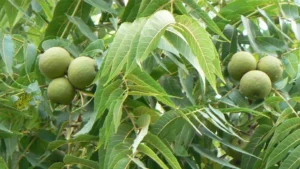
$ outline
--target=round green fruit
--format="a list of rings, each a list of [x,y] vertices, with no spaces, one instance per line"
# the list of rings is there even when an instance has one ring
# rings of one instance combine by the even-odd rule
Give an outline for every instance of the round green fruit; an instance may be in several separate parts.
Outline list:
[[[236,146],[242,149],[246,149],[245,148],[249,142],[247,141],[249,141],[251,137],[247,135],[242,135],[243,140],[239,140],[241,139],[235,137],[235,138],[232,139],[231,143]],[[226,153],[232,157],[236,160],[241,160],[242,155],[243,154],[239,152],[230,148],[228,148],[226,152]],[[244,140],[246,141],[243,141]]]
[[[269,76],[265,73],[261,71],[257,70],[253,70],[248,72],[241,78],[240,83],[240,87],[239,89],[242,94],[250,99],[256,100],[257,99],[262,99],[264,98],[270,93],[272,85]]]
[[[272,83],[277,81],[281,79],[282,78],[283,68],[281,61],[277,58],[272,56],[266,56],[262,58],[261,58],[258,63],[258,70],[260,70],[264,72],[268,75],[272,82]]]
[[[251,53],[242,51],[240,52],[238,52],[233,55],[228,65],[228,72],[231,77],[236,80],[240,80],[244,74],[248,72],[248,71],[255,70],[257,65],[256,59],[255,58]]]
[[[84,56],[80,56],[82,57],[75,58],[71,63],[68,70],[68,77],[70,81],[75,88],[82,89],[86,88],[89,85],[93,82],[96,76],[97,72],[97,67],[96,62],[94,59]]]
[[[64,49],[60,47],[53,47],[48,49],[40,56],[39,63],[39,68],[42,74],[48,78],[53,79],[55,78],[64,76],[65,72],[67,71],[68,67],[72,60],[73,59],[68,52]]]
[[[143,114],[138,118],[137,123],[138,127],[142,127],[140,128],[145,127],[149,122],[150,124],[151,116],[149,114]]]
[[[59,78],[57,78],[51,81],[48,87],[47,94],[48,92],[48,97],[53,103],[64,104],[66,105],[71,103],[75,95],[75,90],[71,83],[70,84],[69,80],[63,77]]]

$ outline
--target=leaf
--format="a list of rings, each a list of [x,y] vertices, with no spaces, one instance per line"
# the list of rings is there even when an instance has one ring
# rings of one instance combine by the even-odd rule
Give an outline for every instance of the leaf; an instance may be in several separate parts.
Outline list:
[[[118,134],[116,134],[109,138],[108,146],[107,147],[104,162],[104,166],[103,168],[107,169],[109,167],[109,163],[113,157],[116,155],[112,153],[113,149],[119,144],[121,143],[128,137],[132,130],[132,127],[127,124],[121,124],[117,133]],[[120,159],[117,163],[117,164],[114,164],[115,167],[114,168],[117,166],[120,161]]]
[[[31,72],[34,65],[35,59],[36,61],[37,50],[35,45],[30,43],[31,44],[27,44],[23,49],[24,49],[24,57],[25,65],[25,69],[27,73],[27,74]]]
[[[58,163],[54,163],[48,168],[51,169],[63,169],[65,165],[65,164],[61,162],[56,162]]]
[[[92,42],[84,49],[83,53],[80,54],[82,55],[92,55],[96,53],[103,53],[103,52],[105,49],[104,41],[102,39],[98,39]]]
[[[14,50],[14,44],[11,36],[9,35],[4,35],[3,39],[1,39],[0,44],[0,53],[5,64],[5,69],[10,76],[12,76],[13,72],[13,64]]]
[[[198,22],[197,22],[191,18],[186,16],[177,16],[176,18],[176,22],[175,27],[184,37],[187,41],[193,53],[197,58],[197,60],[201,67],[204,73],[206,78],[212,87],[215,91],[217,94],[216,81],[216,75],[224,81],[224,80],[221,74],[221,70],[219,70],[220,65],[219,58],[216,54],[215,51],[216,50],[210,38],[209,39],[209,34],[200,26]],[[206,88],[204,82],[204,89]],[[205,81],[202,78],[203,82]]]
[[[201,9],[201,5],[200,7],[194,0],[184,0],[182,1],[192,9],[192,10],[188,12],[193,14],[192,15],[199,19],[200,18],[202,19],[209,29],[213,30],[212,31],[226,40],[229,41],[217,25],[209,16],[207,12]]]
[[[99,164],[97,162],[81,158],[71,155],[66,155],[63,160],[65,164],[78,164],[94,169],[98,169]]]
[[[138,148],[137,148],[139,152],[143,153],[149,157],[153,160],[163,169],[168,169],[168,168],[164,163],[156,154],[151,148],[144,144],[139,144]]]
[[[0,157],[0,168],[3,169],[8,169],[8,167],[6,163],[2,157]]]
[[[299,146],[295,148],[288,156],[281,164],[279,168],[280,169],[295,169],[299,168],[300,164],[300,146]]]
[[[250,140],[245,149],[246,151],[254,155],[259,156],[264,145],[263,146],[263,142],[261,142],[262,138],[270,131],[271,127],[271,126],[266,125],[262,125],[257,128],[256,128],[254,133]],[[251,169],[253,168],[255,163],[257,160],[258,159],[249,156],[243,155],[242,154],[241,168],[244,169]]]
[[[91,11],[91,6],[88,4],[80,0],[73,1],[65,0],[59,0],[55,6],[55,8],[51,22],[48,25],[45,31],[45,36],[44,40],[53,39],[58,38],[56,37],[66,38],[69,34],[72,25],[70,25],[70,21],[68,20],[67,15],[80,17],[85,23],[89,17],[90,9]]]
[[[108,12],[112,14],[115,14],[116,16],[117,12],[112,8],[111,7],[108,3],[103,0],[84,0],[85,2],[91,5],[104,11]]]
[[[127,93],[125,94],[121,97],[114,101],[113,113],[115,128],[115,132],[117,132],[119,126],[121,121],[122,113],[123,103],[127,97]]]
[[[255,52],[260,53],[262,53],[260,46],[256,43],[255,39],[257,36],[261,36],[261,33],[259,31],[257,26],[249,19],[243,16],[241,17],[243,18],[241,18],[246,31],[247,31],[248,38],[252,48],[253,48]]]
[[[137,62],[143,62],[146,58],[157,46],[161,37],[163,34],[165,30],[170,24],[174,24],[175,22],[173,15],[168,11],[164,10],[162,10],[157,12],[149,18],[143,27],[138,41],[137,50],[136,57],[137,55]]]
[[[53,15],[49,5],[48,5],[46,1],[42,0],[37,0],[37,1],[40,5],[42,8],[44,12],[47,17],[48,21],[51,20]]]
[[[117,163],[118,162],[124,158],[125,158],[131,155],[131,150],[129,149],[132,142],[128,143],[127,141],[127,140],[123,142],[125,143],[120,143],[114,147],[111,153],[111,155],[109,159],[108,168],[109,169],[113,169]]]
[[[113,169],[127,169],[128,168],[130,163],[131,163],[131,158],[130,160],[127,156],[126,158],[124,158],[118,161]]]
[[[148,144],[156,148],[164,157],[170,166],[174,169],[181,169],[180,164],[178,162],[176,158],[171,151],[157,136],[150,133],[148,133],[144,140]]]
[[[147,4],[148,5],[144,7],[144,10],[140,10],[138,16],[139,17],[146,17],[153,14],[154,13],[160,10],[165,9],[163,8],[169,5],[171,5],[171,3],[173,3],[168,0],[153,0],[151,1]]]
[[[125,21],[129,22],[133,22],[136,18],[139,10],[140,4],[141,6],[142,1],[138,0],[132,0],[128,1],[128,2],[122,15],[120,18],[121,20],[121,22],[125,22]]]
[[[67,141],[65,140],[56,140],[52,142],[51,141],[48,145],[48,148],[47,149],[52,151],[53,150],[57,149],[57,148],[66,144],[67,144]]]
[[[148,115],[149,118],[146,118],[146,121],[143,121],[144,125],[143,123],[143,126],[140,130],[134,141],[134,143],[132,145],[132,154],[135,154],[137,149],[139,145],[147,134],[148,134],[148,130],[150,123],[150,116]]]
[[[106,104],[110,95],[115,89],[119,88],[121,81],[119,80],[120,81],[116,81],[105,87],[104,88],[102,83],[98,84],[98,86],[95,93],[94,107],[94,111],[91,115],[89,120],[83,127],[83,128],[74,135],[75,137],[79,135],[88,133],[92,128],[96,120],[102,116],[106,108]],[[102,82],[101,79],[98,81]]]
[[[200,155],[205,157],[209,159],[222,165],[222,166],[226,166],[232,168],[237,169],[239,168],[235,166],[230,164],[230,163],[217,157],[209,152],[209,151],[205,149],[199,145],[193,144],[191,144],[191,146],[194,150],[195,151],[199,153]]]
[[[297,57],[294,53],[288,53],[284,55],[283,54],[282,60],[282,64],[283,62],[285,72],[287,73],[289,77],[294,78],[295,78],[298,71],[298,63],[299,61]]]
[[[97,40],[97,36],[96,36],[81,18],[75,16],[71,16],[67,15],[67,16],[70,21],[71,22],[76,25],[79,30],[80,30],[83,35],[84,35],[92,41],[93,41]]]
[[[130,74],[129,74],[125,77],[127,81],[133,82],[134,83],[138,86],[144,87],[142,91],[140,92],[143,92],[143,90],[151,91],[150,95],[151,94],[153,94],[158,100],[167,105],[171,107],[175,108],[175,106],[171,99],[167,96],[167,94],[164,90],[150,75],[145,72],[142,71],[138,68],[137,68]]]
[[[46,50],[52,47],[62,47],[64,48],[69,52],[75,57],[78,57],[80,52],[80,51],[77,46],[76,46],[72,43],[73,42],[65,39],[51,39],[43,41],[42,46],[43,49]]]
[[[139,37],[140,32],[142,28],[146,21],[145,19],[140,19],[142,20],[138,20],[131,24],[127,23],[122,24],[118,30],[116,35],[111,45],[105,60],[102,73],[102,77],[109,73],[109,75],[108,79],[106,83],[107,83],[112,79],[119,74],[128,60],[129,57],[135,57],[130,55],[135,55],[135,51],[137,44],[137,39],[135,38]]]
[[[278,145],[271,153],[267,161],[267,167],[271,167],[272,166],[281,160],[287,155],[288,151],[297,146],[300,144],[300,130],[296,130],[296,131],[289,135],[281,142]]]

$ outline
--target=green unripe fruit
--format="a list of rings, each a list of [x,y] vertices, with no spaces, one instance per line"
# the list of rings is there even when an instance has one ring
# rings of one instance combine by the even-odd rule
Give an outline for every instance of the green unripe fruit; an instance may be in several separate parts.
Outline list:
[[[70,81],[75,88],[82,89],[86,88],[86,87],[92,83],[96,76],[97,72],[97,67],[96,62],[95,60],[88,57],[82,56],[73,60],[70,65],[68,71],[68,77]]]
[[[231,77],[236,80],[240,80],[244,74],[248,72],[248,71],[255,70],[257,65],[256,59],[254,57],[251,53],[242,51],[240,52],[238,52],[233,55],[228,65],[228,72]]]
[[[47,50],[40,56],[39,63],[39,68],[42,74],[47,77],[51,79],[64,76],[65,72],[67,71],[68,67],[72,60],[73,59],[68,52],[64,49],[60,47],[52,47]]]
[[[48,97],[53,103],[64,104],[66,105],[71,103],[75,95],[75,90],[71,83],[66,78],[62,77],[61,78],[57,78],[51,81],[48,87],[47,94],[48,92]]]
[[[249,141],[251,137],[247,135],[242,135],[242,138],[246,141],[241,140],[237,138],[236,137],[232,139],[231,143],[236,146],[242,149],[246,149],[245,148],[249,142],[247,141]],[[230,148],[228,148],[226,152],[227,152],[227,154],[234,158],[236,160],[241,160],[242,155],[243,154]]]
[[[277,58],[272,56],[266,56],[262,58],[261,58],[258,63],[258,70],[260,70],[264,72],[268,75],[272,82],[275,82],[281,79],[282,78],[283,68],[281,61]]]
[[[149,114],[142,114],[138,119],[137,123],[138,127],[142,127],[140,128],[145,127],[149,122],[150,124],[151,116]]]
[[[264,98],[270,93],[272,85],[269,76],[265,73],[261,71],[257,70],[253,70],[248,72],[241,78],[240,83],[240,87],[239,89],[241,93],[251,99],[262,99]]]

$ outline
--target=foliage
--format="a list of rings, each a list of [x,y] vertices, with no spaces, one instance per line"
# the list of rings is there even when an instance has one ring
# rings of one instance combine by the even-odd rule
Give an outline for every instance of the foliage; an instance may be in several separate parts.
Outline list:
[[[5,0],[0,2],[0,79],[0,168],[18,169],[37,168],[41,169],[84,168],[116,169],[161,168],[165,169],[236,168],[299,168],[300,130],[299,110],[300,106],[300,66],[299,1],[239,0],[218,1],[214,0],[195,1],[191,0],[107,0]],[[38,65],[40,55],[46,50],[56,46],[64,47],[74,58],[81,56],[88,56],[96,59],[98,70],[97,76],[90,88],[79,90],[71,105],[59,105],[50,102],[47,95],[47,87],[50,81],[41,74]],[[271,93],[265,99],[255,100],[248,99],[239,92],[239,83],[229,76],[227,68],[230,59],[237,51],[246,51],[252,53],[258,60],[266,55],[277,56],[281,61],[284,68],[282,79],[273,84]],[[244,149],[230,142],[235,138],[243,139],[242,135],[252,136]],[[237,153],[240,159],[230,155],[230,151]]]

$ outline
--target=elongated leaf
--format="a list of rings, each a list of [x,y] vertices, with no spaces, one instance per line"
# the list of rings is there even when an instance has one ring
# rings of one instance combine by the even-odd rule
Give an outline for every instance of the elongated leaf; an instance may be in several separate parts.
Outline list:
[[[297,130],[285,138],[282,142],[279,143],[277,147],[273,150],[268,159],[266,167],[270,167],[272,166],[281,160],[287,155],[288,151],[297,146],[300,144],[300,130]]]
[[[111,8],[109,4],[103,0],[83,0],[87,3],[88,3],[93,6],[102,10],[110,13],[114,14],[118,13],[112,8]]]
[[[191,13],[198,18],[200,18],[206,23],[207,27],[220,36],[226,40],[229,41],[224,35],[223,33],[217,25],[209,16],[207,12],[201,9],[201,5],[200,7],[194,0],[183,0],[184,3],[189,6],[192,10],[189,12]]]
[[[148,133],[148,134],[144,139],[147,143],[156,148],[164,157],[169,164],[173,169],[181,169],[181,168],[176,158],[171,151],[157,136],[150,133]]]
[[[63,169],[65,165],[65,164],[61,162],[56,162],[58,163],[54,163],[48,168],[51,169]]]
[[[129,166],[131,162],[131,159],[129,157],[125,157],[127,158],[124,158],[118,161],[114,167],[113,169],[128,169]]]
[[[83,35],[84,35],[92,41],[96,40],[97,38],[97,36],[95,35],[81,18],[75,16],[71,16],[67,15],[68,19],[74,24],[76,25],[79,30],[80,30]]]
[[[118,162],[124,158],[128,157],[131,153],[131,150],[129,148],[131,144],[132,143],[128,143],[127,142],[123,143],[119,143],[117,146],[116,145],[113,149],[111,153],[111,154],[108,165],[108,169],[112,169],[116,166],[117,162]]]
[[[10,35],[6,35],[1,39],[0,44],[0,53],[5,64],[5,69],[9,75],[12,75],[13,73],[13,65],[14,49],[14,44],[11,36]]]
[[[201,67],[204,73],[206,78],[214,90],[217,92],[216,83],[216,75],[221,75],[221,70],[219,70],[220,64],[219,58],[216,54],[215,52],[215,48],[210,38],[209,39],[209,34],[200,26],[198,22],[197,22],[191,18],[186,16],[177,16],[176,18],[176,22],[177,22],[175,27],[184,37],[187,41],[193,53],[197,58],[197,60]],[[220,77],[223,81],[223,76],[219,76]]]
[[[90,11],[92,7],[88,4],[82,1],[78,1],[76,0],[72,1],[66,0],[60,0],[55,6],[55,11],[54,9],[53,17],[51,21],[48,25],[45,32],[45,39],[43,40],[51,39],[55,39],[56,37],[60,37],[65,38],[69,34],[71,26],[72,26],[70,22],[67,17],[67,15],[76,16],[80,17],[84,22],[86,22],[89,16]]]
[[[144,144],[139,144],[138,149],[138,151],[145,154],[152,159],[158,164],[159,164],[162,169],[168,169],[168,168],[164,163],[156,154],[151,148]]]
[[[105,87],[104,87],[102,83],[99,84],[96,91],[95,95],[95,99],[94,101],[95,105],[94,107],[94,111],[91,115],[89,120],[84,126],[81,130],[74,135],[75,137],[79,135],[88,133],[92,128],[96,120],[102,116],[106,107],[107,106],[105,106],[111,94],[115,89],[119,88],[121,81],[119,80],[120,81],[116,81]],[[101,80],[100,78],[100,82],[102,82]]]
[[[36,59],[37,51],[36,46],[33,44],[29,44],[27,45],[23,48],[24,50],[24,57],[25,65],[25,69],[27,73],[27,74],[31,72],[33,66]]]
[[[121,121],[122,114],[123,110],[122,112],[123,103],[127,97],[127,94],[126,94],[122,96],[116,100],[115,100],[114,104],[115,102],[113,109],[113,113],[115,128],[115,132],[117,132],[119,126]]]
[[[279,169],[295,169],[299,168],[300,164],[300,146],[299,146],[295,148],[288,156],[281,164]]]
[[[205,157],[224,166],[227,166],[231,168],[237,169],[239,168],[235,166],[226,161],[219,158],[212,154],[207,150],[200,146],[200,145],[193,144],[190,146],[192,146],[194,150],[200,154],[200,155]]]
[[[3,158],[1,156],[0,161],[0,168],[3,169],[8,169],[8,167]]]
[[[154,96],[155,95],[157,94],[156,98],[160,101],[169,106],[174,108],[175,106],[171,99],[167,96],[166,97],[167,93],[164,90],[150,75],[145,72],[142,71],[138,68],[131,72],[133,73],[127,75],[126,77],[126,81],[127,80],[134,83],[139,86],[142,86],[151,91],[153,91]]]
[[[141,34],[139,38],[139,42],[137,48],[137,54],[136,52],[137,57],[137,61],[140,62],[144,61],[149,54],[156,48],[159,42],[159,41],[165,30],[170,24],[174,24],[175,20],[172,14],[168,11],[163,10],[157,12],[148,19],[143,28],[141,31]]]
[[[132,127],[126,124],[121,124],[117,133],[118,134],[113,135],[109,140],[110,140],[107,147],[105,157],[104,163],[104,167],[103,168],[107,169],[109,166],[110,159],[113,159],[113,156],[115,156],[115,154],[112,154],[113,149],[119,144],[123,142],[129,135],[132,130]],[[119,160],[118,164],[120,162]],[[114,165],[117,166],[117,164]]]
[[[139,145],[147,134],[148,134],[148,130],[150,123],[150,118],[146,118],[146,119],[147,120],[142,122],[146,124],[142,124],[145,126],[142,127],[134,141],[133,145],[132,146],[132,154],[135,154],[137,149]],[[150,117],[149,114],[148,116]]]
[[[161,10],[166,7],[171,5],[171,2],[168,0],[151,0],[153,1],[149,1],[151,2],[147,4],[148,5],[144,7],[144,10],[140,10],[138,16],[139,17],[146,17],[153,14],[154,13],[160,10]]]
[[[261,152],[261,148],[264,146],[261,141],[264,136],[270,131],[271,127],[266,125],[262,125],[257,128],[254,133],[246,147],[245,150],[254,155],[259,156]],[[258,159],[249,156],[243,155],[242,154],[241,168],[244,169],[251,169],[253,168],[255,163],[257,160]]]
[[[85,159],[80,158],[72,155],[66,155],[64,158],[64,163],[69,164],[78,164],[94,169],[98,169],[99,164],[97,162]]]

